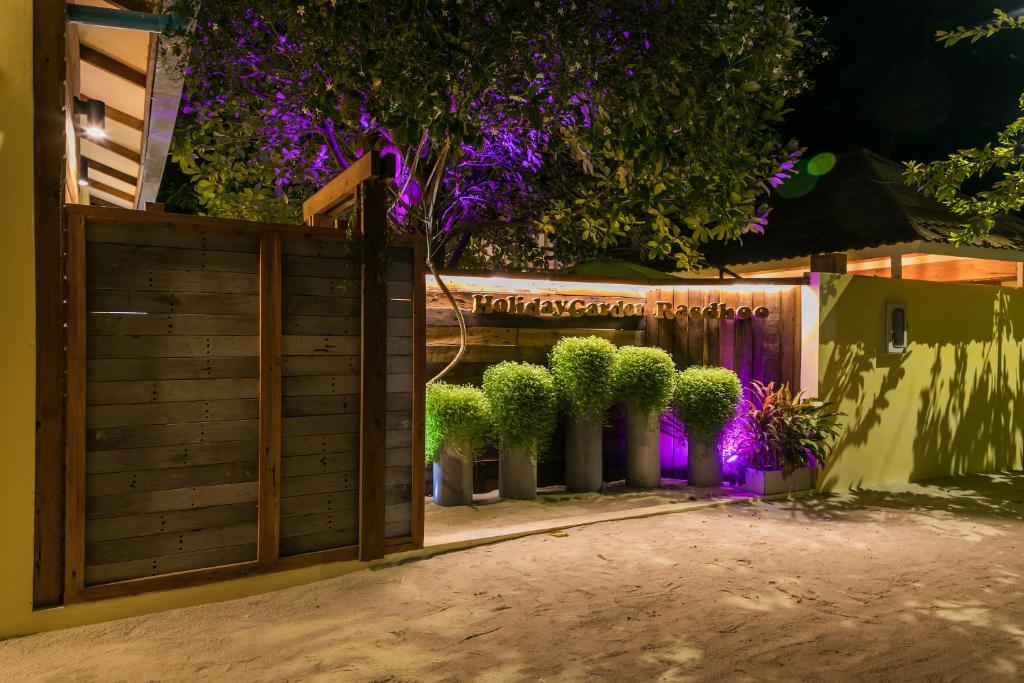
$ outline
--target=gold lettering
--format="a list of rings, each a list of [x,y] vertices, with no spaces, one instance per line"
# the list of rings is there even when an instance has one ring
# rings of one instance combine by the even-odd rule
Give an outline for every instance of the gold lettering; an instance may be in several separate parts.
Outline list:
[[[656,301],[656,311],[655,318],[660,319],[672,319],[676,316],[672,309],[673,304],[671,302],[661,301]]]
[[[555,310],[554,302],[547,300],[540,302],[539,313],[543,315],[551,315],[556,316],[560,314]]]
[[[585,309],[586,301],[579,299],[575,299],[569,302],[569,312],[572,317],[583,317],[585,314]]]
[[[523,314],[530,316],[535,316],[540,313],[540,309],[541,301],[539,298],[533,298],[530,302],[525,304],[523,308]]]
[[[698,306],[694,306],[689,308],[688,317],[693,318],[700,318],[702,315],[702,309]]]
[[[560,316],[566,313],[567,309],[567,302],[563,300],[557,300],[554,302],[555,306],[555,311],[553,315],[556,317]]]
[[[595,316],[599,314],[599,305],[595,303],[587,304],[585,311],[585,315],[590,316]]]
[[[492,308],[494,312],[499,313],[503,313],[508,312],[508,299],[501,298],[494,301]]]

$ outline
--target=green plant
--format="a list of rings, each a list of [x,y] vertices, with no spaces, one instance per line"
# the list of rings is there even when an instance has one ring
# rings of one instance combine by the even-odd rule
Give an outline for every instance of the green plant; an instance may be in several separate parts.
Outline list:
[[[646,414],[663,412],[667,408],[672,396],[676,372],[672,359],[663,349],[650,347],[625,346],[618,349],[612,374],[612,383],[615,395],[629,406]]]
[[[551,374],[540,365],[505,361],[488,368],[483,375],[483,391],[490,403],[493,422],[496,431],[506,444],[514,448],[522,447],[530,451],[534,457],[547,443],[555,426],[556,412],[556,392]]]
[[[453,385],[442,382],[435,382],[427,387],[425,405],[425,452],[427,464],[432,462],[441,443],[446,440],[461,440],[468,444],[470,452],[460,454],[469,458],[475,457],[486,444],[491,431],[491,410],[489,401],[480,389],[467,385]]]
[[[570,413],[578,416],[589,413],[601,414],[613,403],[614,397],[611,377],[616,357],[616,348],[610,341],[594,336],[584,337],[567,337],[560,339],[550,351],[549,364],[557,389],[559,397]]]
[[[805,398],[802,391],[793,396],[788,383],[777,386],[772,382],[766,384],[756,381],[751,386],[751,397],[747,402],[747,410],[742,424],[752,448],[747,459],[749,467],[764,470],[781,470],[787,475],[796,469],[825,462],[842,427],[835,419],[843,414],[832,409],[832,404],[814,399]]]
[[[672,404],[686,428],[688,435],[700,437],[711,437],[717,434],[726,421],[730,419],[734,414],[741,391],[740,378],[732,371],[722,367],[691,366],[677,375],[673,395]]]

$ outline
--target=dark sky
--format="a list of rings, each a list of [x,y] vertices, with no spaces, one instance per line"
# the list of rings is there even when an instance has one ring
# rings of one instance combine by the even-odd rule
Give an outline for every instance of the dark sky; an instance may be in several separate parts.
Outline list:
[[[983,144],[1020,114],[1016,101],[1024,89],[1024,31],[1009,31],[971,45],[965,41],[947,49],[933,39],[937,30],[980,23],[991,17],[992,9],[998,7],[1010,12],[1024,7],[1024,0],[990,1],[968,0],[805,0],[804,4],[817,16],[828,17],[823,32],[831,56],[813,71],[814,89],[793,101],[794,112],[789,116],[784,130],[808,148],[809,156],[824,151],[839,153],[863,146],[898,161],[912,159],[928,161],[958,148]]]

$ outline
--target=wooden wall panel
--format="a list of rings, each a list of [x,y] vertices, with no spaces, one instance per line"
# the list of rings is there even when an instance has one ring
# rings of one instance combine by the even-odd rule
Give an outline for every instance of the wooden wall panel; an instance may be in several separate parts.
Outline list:
[[[358,285],[359,265],[350,245],[340,242],[286,236],[282,240],[282,376],[280,550],[282,556],[353,546],[357,543],[358,513],[359,315]]]
[[[414,385],[411,365],[402,362],[411,357],[413,345],[413,320],[412,315],[415,249],[407,248],[391,248],[386,274],[388,299],[387,349],[388,353],[386,399],[385,526],[385,539],[407,538],[412,535],[412,504],[421,502],[413,500],[413,471],[411,467],[411,439],[408,445],[399,445],[411,431],[414,425],[413,406]]]
[[[249,233],[187,231],[162,228],[143,230],[113,222],[89,221],[84,246],[85,290],[85,350],[83,516],[84,587],[255,559],[258,467],[259,329],[259,236]]]

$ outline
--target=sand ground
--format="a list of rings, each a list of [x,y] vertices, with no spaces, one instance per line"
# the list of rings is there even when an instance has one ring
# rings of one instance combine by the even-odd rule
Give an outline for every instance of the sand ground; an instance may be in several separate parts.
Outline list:
[[[361,681],[807,680],[986,681],[1024,678],[1024,476],[1000,475],[777,503],[757,503],[601,524],[517,540],[338,578],[257,597],[0,642],[0,678],[12,681],[288,680]]]

